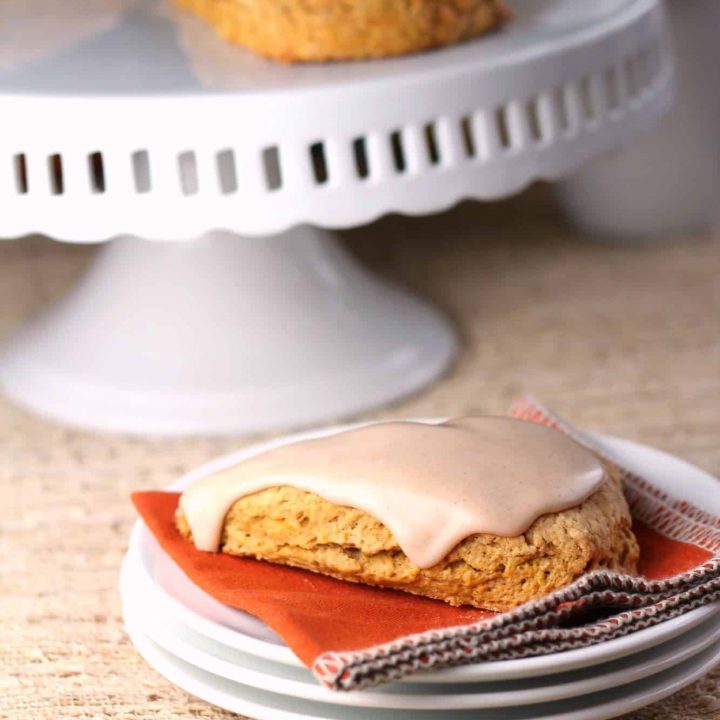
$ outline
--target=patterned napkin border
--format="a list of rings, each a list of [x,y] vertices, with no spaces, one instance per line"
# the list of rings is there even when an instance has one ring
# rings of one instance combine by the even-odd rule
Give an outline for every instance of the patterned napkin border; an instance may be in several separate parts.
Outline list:
[[[711,552],[713,557],[689,571],[659,581],[601,570],[584,576],[565,588],[494,617],[466,625],[414,634],[363,650],[324,653],[314,660],[312,670],[322,685],[335,690],[356,690],[396,680],[419,671],[455,666],[485,660],[524,658],[585,647],[619,637],[673,618],[720,599],[720,519],[687,502],[672,499],[639,475],[616,464],[587,438],[532,398],[523,396],[512,406],[510,416],[537,422],[561,430],[618,468],[633,516],[655,530],[675,540],[693,544]],[[593,608],[621,611],[596,621],[574,627],[561,627],[565,623]]]

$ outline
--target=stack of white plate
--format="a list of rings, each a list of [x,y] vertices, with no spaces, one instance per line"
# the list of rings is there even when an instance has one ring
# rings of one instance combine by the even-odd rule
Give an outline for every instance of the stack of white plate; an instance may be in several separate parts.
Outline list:
[[[541,657],[481,663],[413,676],[404,681],[358,692],[333,692],[321,686],[278,636],[256,618],[218,603],[190,582],[159,546],[142,523],[137,523],[120,576],[126,626],[133,643],[148,662],[174,684],[215,705],[262,720],[305,720],[321,718],[343,720],[463,719],[490,720],[594,720],[613,717],[662,699],[707,673],[720,659],[720,607],[713,603],[666,622],[592,647]],[[720,499],[715,478],[667,454],[629,442],[605,437],[596,439],[613,455],[671,493],[680,486],[686,498],[720,514]],[[209,470],[233,463],[272,446],[316,435],[304,434],[247,449],[198,470],[174,487],[180,489]]]

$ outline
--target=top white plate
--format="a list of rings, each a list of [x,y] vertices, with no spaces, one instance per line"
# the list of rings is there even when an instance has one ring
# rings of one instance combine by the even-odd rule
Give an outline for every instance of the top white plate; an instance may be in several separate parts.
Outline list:
[[[611,662],[566,673],[509,681],[455,684],[416,684],[411,681],[384,685],[380,689],[357,692],[336,692],[321,686],[309,670],[266,661],[220,644],[190,630],[167,615],[143,589],[143,583],[136,580],[133,558],[129,555],[121,574],[121,589],[125,621],[129,629],[139,629],[155,643],[180,659],[203,670],[246,686],[284,695],[336,705],[391,709],[444,710],[514,707],[550,702],[600,692],[639,680],[684,662],[717,643],[720,636],[720,619],[717,615],[688,632],[665,643]]]
[[[147,590],[155,594],[168,613],[195,631],[227,646],[279,663],[298,665],[302,664],[277,635],[256,618],[217,602],[188,580],[175,564],[159,547],[142,523],[137,523],[131,538],[130,552],[137,554],[139,570],[144,574]],[[411,682],[460,683],[523,678],[568,671],[609,661],[653,646],[688,631],[716,612],[716,606],[705,606],[661,624],[594,646],[541,657],[480,663],[413,676]],[[673,456],[636,443],[607,436],[592,435],[612,458],[641,473],[669,494],[677,497],[682,487],[682,497],[720,515],[720,496],[716,479],[698,468]],[[170,488],[180,491],[199,478],[271,448],[297,441],[332,434],[348,427],[342,426],[319,431],[306,432],[261,443],[220,458],[189,473]]]

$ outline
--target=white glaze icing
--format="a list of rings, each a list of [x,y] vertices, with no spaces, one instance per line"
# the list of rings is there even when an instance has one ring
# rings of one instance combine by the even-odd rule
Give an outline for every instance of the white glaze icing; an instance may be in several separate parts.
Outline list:
[[[271,487],[289,486],[315,494],[331,502],[364,510],[388,527],[411,562],[422,569],[440,562],[461,540],[479,532],[511,537],[523,534],[539,516],[579,505],[599,488],[606,476],[596,456],[561,432],[527,421],[497,417],[465,417],[434,425],[411,422],[380,423],[318,439],[282,446],[250,458],[230,468],[199,480],[183,493],[180,502],[198,550],[217,551],[224,519],[231,506],[242,497]]]

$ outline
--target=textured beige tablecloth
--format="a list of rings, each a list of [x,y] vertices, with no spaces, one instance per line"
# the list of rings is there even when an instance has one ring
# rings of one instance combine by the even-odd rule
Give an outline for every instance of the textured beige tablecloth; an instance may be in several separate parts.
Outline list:
[[[678,454],[716,474],[720,474],[720,236],[640,249],[623,249],[586,242],[562,224],[542,190],[494,207],[468,205],[441,217],[414,220],[391,218],[347,236],[363,260],[432,298],[456,320],[464,346],[453,372],[428,391],[377,416],[414,416],[503,411],[519,391],[530,390],[581,426],[636,439]],[[172,687],[141,660],[124,635],[117,589],[118,570],[134,514],[127,497],[132,488],[161,488],[192,466],[248,442],[248,438],[145,440],[76,431],[38,419],[2,400],[0,413],[0,717],[26,720],[70,718],[221,718],[232,717]],[[87,263],[95,250],[37,239],[0,244],[0,336],[9,333],[19,322],[62,293]],[[636,720],[720,718],[720,670],[678,695],[630,716]]]

